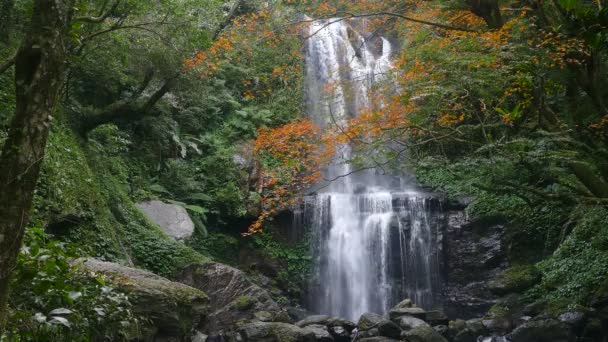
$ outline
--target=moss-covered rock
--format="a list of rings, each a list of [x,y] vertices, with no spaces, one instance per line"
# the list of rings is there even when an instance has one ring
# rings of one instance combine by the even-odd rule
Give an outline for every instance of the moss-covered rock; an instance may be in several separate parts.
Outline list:
[[[151,324],[148,328],[149,334],[183,338],[189,335],[193,330],[201,326],[209,308],[209,300],[205,293],[192,287],[179,283],[174,282],[144,270],[124,266],[114,263],[92,259],[75,261],[82,270],[92,273],[102,273],[108,276],[114,285],[127,292],[133,304],[133,309],[135,313],[148,319]]]
[[[512,267],[503,272],[499,277],[491,282],[490,283],[489,287],[492,292],[501,295],[512,293],[520,293],[532,287],[541,281],[542,275],[540,271],[533,265],[522,265]]]

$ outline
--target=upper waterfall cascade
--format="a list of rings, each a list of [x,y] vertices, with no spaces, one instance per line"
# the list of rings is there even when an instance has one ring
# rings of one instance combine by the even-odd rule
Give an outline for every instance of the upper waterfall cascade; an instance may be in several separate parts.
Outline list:
[[[302,209],[296,213],[298,225],[306,225],[312,230],[315,262],[315,269],[309,292],[309,308],[319,313],[355,319],[365,312],[385,313],[395,302],[407,297],[426,309],[436,304],[437,255],[434,251],[436,237],[431,200],[407,186],[403,178],[383,176],[372,170],[352,174],[352,165],[342,162],[329,167],[324,175],[329,179],[337,179],[313,196],[306,198]],[[385,74],[390,71],[392,47],[390,41],[381,37],[365,37],[363,21],[355,23],[342,20],[331,19],[324,21],[316,21],[310,25],[306,49],[306,106],[308,115],[321,125],[337,124],[346,125],[347,119],[357,116],[368,108],[382,105],[375,103],[371,94],[374,84],[386,78]],[[338,149],[339,159],[346,160],[350,155],[352,147],[345,145]]]

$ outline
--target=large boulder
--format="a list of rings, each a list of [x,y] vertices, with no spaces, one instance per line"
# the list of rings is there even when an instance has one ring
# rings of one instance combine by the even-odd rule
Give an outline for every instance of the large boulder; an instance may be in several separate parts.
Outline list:
[[[533,320],[523,324],[518,327],[509,335],[512,342],[571,342],[576,340],[572,333],[569,326],[565,323],[552,319],[546,319],[542,320]]]
[[[184,207],[176,204],[169,204],[161,201],[156,200],[137,203],[137,207],[144,213],[147,218],[156,224],[167,234],[177,240],[182,240],[190,238],[194,231],[194,224]]]
[[[400,327],[398,325],[391,321],[387,319],[383,319],[378,323],[378,327],[379,335],[382,336],[388,337],[390,338],[399,339],[402,331]]]
[[[324,325],[328,325],[328,323],[331,318],[330,316],[326,315],[313,315],[305,318],[295,323],[298,327],[304,327],[310,325],[317,324]]]
[[[406,316],[401,316],[399,319],[399,326],[404,330],[410,330],[420,326],[429,326],[429,324],[422,320],[413,316],[405,315]]]
[[[373,313],[363,313],[365,314],[361,315],[357,325],[360,331],[368,330],[373,328],[377,328],[377,326],[380,322],[384,320],[384,318],[380,315]]]
[[[280,308],[267,291],[256,285],[248,279],[244,272],[230,266],[219,263],[207,263],[203,264],[192,264],[185,268],[176,278],[181,282],[202,290],[210,297],[210,311],[205,328],[208,333],[232,328],[240,321],[253,319],[256,312],[265,311],[273,315],[280,312]]]
[[[106,275],[114,285],[127,292],[132,303],[134,312],[147,318],[151,323],[150,330],[144,334],[152,336],[175,337],[180,339],[190,334],[193,329],[202,327],[204,318],[208,311],[209,301],[206,295],[200,290],[187,285],[171,281],[150,272],[109,262],[92,259],[79,259],[75,263],[80,269],[89,273],[100,273]]]
[[[328,330],[328,329],[325,325],[315,324],[311,324],[303,328],[304,331],[313,333],[317,342],[334,342],[334,338],[333,337]]]
[[[402,338],[409,342],[447,342],[447,340],[439,333],[429,326],[420,326],[415,328],[408,331],[403,331]]]
[[[405,316],[412,316],[421,319],[426,319],[427,312],[424,309],[416,307],[412,307],[408,308],[394,308],[389,311],[389,316],[391,320],[398,321],[400,317]]]
[[[315,342],[315,336],[314,332],[296,326],[291,324],[275,322],[255,322],[253,323],[246,324],[239,328],[238,330],[243,342]]]

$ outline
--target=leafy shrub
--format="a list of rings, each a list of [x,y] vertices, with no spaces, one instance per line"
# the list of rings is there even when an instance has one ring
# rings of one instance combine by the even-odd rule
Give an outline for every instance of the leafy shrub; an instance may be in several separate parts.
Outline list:
[[[120,340],[135,336],[140,319],[133,314],[129,300],[126,294],[108,285],[103,275],[82,273],[70,262],[76,258],[82,256],[80,251],[69,245],[53,240],[39,228],[31,228],[26,232],[25,245],[20,253],[11,286],[9,317],[6,331],[0,340],[69,341],[88,341],[95,339]]]

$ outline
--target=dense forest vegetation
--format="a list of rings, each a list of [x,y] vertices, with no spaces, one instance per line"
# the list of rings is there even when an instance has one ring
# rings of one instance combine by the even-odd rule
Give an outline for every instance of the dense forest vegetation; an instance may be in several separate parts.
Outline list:
[[[266,287],[279,305],[298,306],[310,270],[309,239],[290,244],[278,225],[312,185],[324,181],[322,169],[330,163],[349,163],[361,170],[373,168],[395,174],[414,174],[419,185],[446,195],[449,203],[466,202],[467,216],[504,225],[509,268],[492,282],[501,296],[487,316],[512,318],[532,302],[549,317],[574,309],[589,313],[584,335],[590,341],[603,341],[608,299],[608,9],[605,0],[472,0],[392,1],[121,0],[0,0],[0,215],[0,341],[145,340],[156,319],[140,309],[127,279],[79,269],[83,256],[135,267],[175,281],[188,265],[219,262],[243,269],[248,259],[260,258],[277,268]],[[303,43],[308,39],[305,27],[317,19],[365,20],[366,31],[388,37],[395,45],[392,74],[373,91],[380,105],[340,125],[321,131],[304,112]],[[185,208],[194,223],[194,234],[182,242],[169,236],[139,210],[138,202],[159,200]],[[348,142],[354,149],[348,160],[336,160],[335,147]],[[265,270],[246,270],[253,282],[265,282]],[[250,307],[247,297],[239,297],[234,304],[241,309]],[[195,327],[184,327],[187,336]]]

